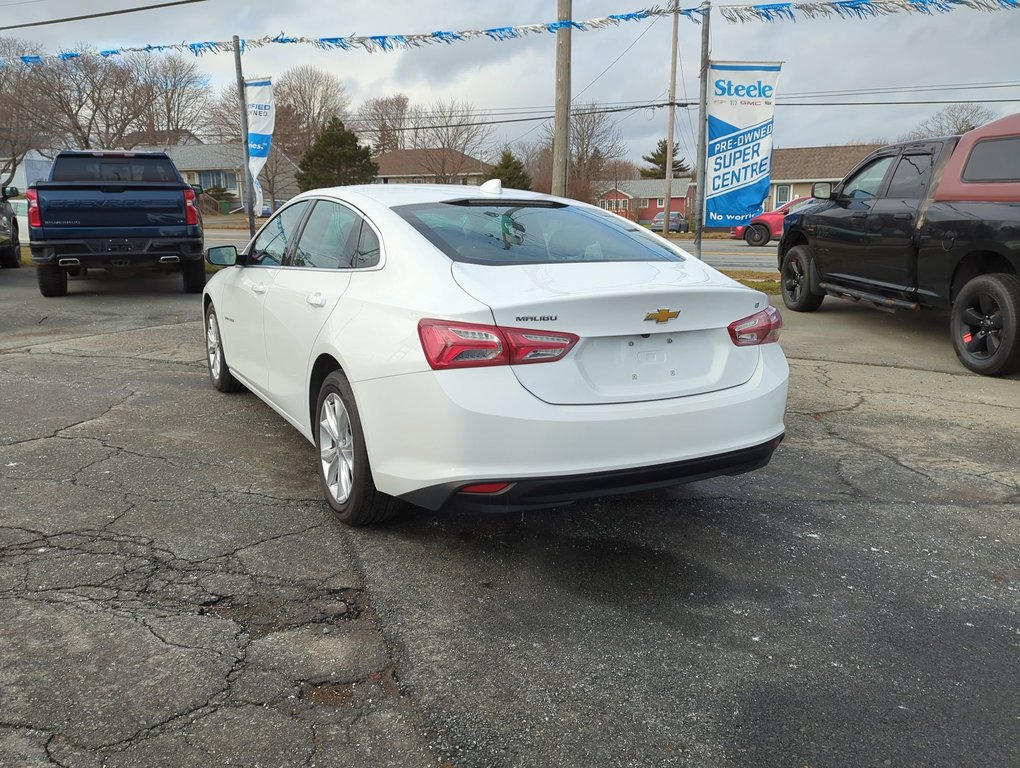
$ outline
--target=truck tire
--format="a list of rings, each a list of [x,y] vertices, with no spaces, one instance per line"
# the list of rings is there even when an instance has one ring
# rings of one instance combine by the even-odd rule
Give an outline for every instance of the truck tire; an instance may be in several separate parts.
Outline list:
[[[21,247],[16,223],[12,228],[10,241],[7,248],[0,252],[0,268],[16,268],[21,266]]]
[[[800,245],[792,248],[784,255],[780,272],[780,277],[782,297],[786,307],[792,310],[800,312],[807,312],[816,311],[825,297],[811,292],[809,276],[810,262],[811,257],[809,248],[805,245]]]
[[[770,233],[767,227],[760,225],[751,225],[744,231],[744,238],[749,246],[764,246],[770,241]]]
[[[67,273],[60,267],[53,264],[39,264],[36,269],[39,288],[43,297],[61,297],[67,295]]]
[[[951,315],[951,332],[955,351],[962,364],[971,371],[984,375],[1007,375],[1020,371],[1020,277],[1003,272],[978,276],[966,283],[954,300]]]
[[[205,265],[203,260],[185,261],[181,262],[181,268],[183,280],[183,288],[185,293],[193,294],[202,293],[206,282]]]

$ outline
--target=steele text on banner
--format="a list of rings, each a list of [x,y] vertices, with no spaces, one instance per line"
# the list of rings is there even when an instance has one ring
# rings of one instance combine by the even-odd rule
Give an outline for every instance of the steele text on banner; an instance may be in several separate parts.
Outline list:
[[[248,133],[249,167],[253,182],[253,190],[255,195],[254,208],[255,215],[260,215],[263,208],[263,193],[257,177],[267,161],[272,141],[272,135],[275,125],[275,105],[271,80],[267,77],[245,82],[245,96],[248,118]]]
[[[769,195],[772,158],[772,139],[776,86],[781,66],[781,62],[761,62],[757,63],[713,61],[709,63],[708,144],[706,163],[705,222],[708,227],[730,227],[746,224],[763,210],[763,202]]]

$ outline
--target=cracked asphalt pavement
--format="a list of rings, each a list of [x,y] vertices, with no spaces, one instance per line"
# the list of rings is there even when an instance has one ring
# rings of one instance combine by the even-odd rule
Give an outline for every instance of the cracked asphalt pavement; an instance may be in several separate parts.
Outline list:
[[[381,528],[350,530],[332,520],[320,496],[311,447],[273,411],[249,394],[220,395],[206,381],[199,298],[179,292],[179,278],[72,281],[67,298],[42,299],[30,268],[0,272],[0,728],[0,766],[541,766],[995,766],[1020,764],[1020,635],[1017,572],[1020,561],[1020,380],[972,376],[956,363],[940,313],[892,316],[829,298],[813,316],[786,312],[783,344],[792,366],[787,438],[767,469],[750,474],[521,515],[409,514]]]

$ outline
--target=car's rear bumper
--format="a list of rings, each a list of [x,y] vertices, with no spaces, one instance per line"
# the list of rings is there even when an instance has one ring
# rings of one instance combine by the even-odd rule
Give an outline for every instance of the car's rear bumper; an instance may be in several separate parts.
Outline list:
[[[653,466],[584,474],[523,479],[511,482],[506,488],[494,493],[466,492],[464,482],[450,482],[416,490],[402,495],[402,499],[415,505],[434,510],[445,508],[472,511],[514,511],[545,508],[588,498],[641,491],[696,481],[724,475],[742,474],[765,466],[782,440],[782,435],[762,444],[730,452]]]
[[[778,344],[763,345],[756,370],[744,384],[715,392],[661,400],[597,405],[550,405],[527,392],[507,367],[425,372],[352,383],[362,420],[375,484],[379,490],[434,509],[443,506],[465,485],[487,482],[512,482],[502,506],[547,506],[574,498],[625,491],[747,471],[767,462],[777,439],[783,434],[789,368]]]

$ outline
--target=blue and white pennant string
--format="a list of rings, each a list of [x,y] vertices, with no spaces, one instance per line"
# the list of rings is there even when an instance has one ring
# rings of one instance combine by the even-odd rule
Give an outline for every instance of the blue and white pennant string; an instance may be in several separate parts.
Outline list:
[[[319,37],[292,37],[282,33],[241,41],[241,52],[275,44],[307,44],[326,50],[381,52],[407,50],[438,44],[451,44],[482,38],[498,41],[517,40],[531,35],[553,33],[566,26],[580,32],[598,30],[623,23],[676,14],[698,24],[706,10],[699,7],[682,8],[675,2],[662,7],[656,6],[636,11],[583,20],[569,20],[481,29],[410,34]],[[817,2],[788,2],[717,6],[723,18],[732,23],[794,21],[800,18],[836,17],[846,19],[864,19],[900,13],[935,14],[966,8],[987,12],[1020,9],[1020,0],[821,0]],[[232,41],[206,41],[198,42],[139,46],[100,50],[99,55],[109,57],[138,52],[189,52],[198,56],[232,51]],[[49,59],[69,60],[83,56],[86,52],[62,51],[57,54],[27,54],[17,58],[26,65],[40,64]],[[0,59],[0,67],[7,63]]]

